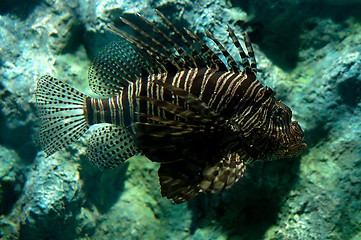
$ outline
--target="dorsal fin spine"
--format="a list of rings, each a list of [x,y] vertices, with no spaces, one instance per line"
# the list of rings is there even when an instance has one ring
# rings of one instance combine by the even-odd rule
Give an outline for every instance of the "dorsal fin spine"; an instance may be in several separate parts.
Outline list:
[[[182,68],[178,63],[171,59],[174,58],[179,58],[174,53],[167,48],[157,40],[152,37],[147,33],[129,21],[121,17],[120,18],[125,24],[129,26],[142,35],[151,41],[155,44],[161,49],[162,49],[167,52],[168,55],[173,57],[171,58],[169,58],[174,66],[179,70],[183,69]]]
[[[185,51],[176,43],[170,38],[160,30],[153,24],[151,23],[145,18],[138,13],[137,15],[144,21],[148,24],[147,25],[151,27],[156,32],[166,39],[175,49],[180,56],[184,55]],[[182,68],[185,68],[187,64],[188,63],[181,58],[173,53],[172,56],[175,60],[177,63],[181,64]],[[186,55],[187,57],[187,54]],[[189,57],[190,59],[190,56]]]
[[[181,51],[179,50],[183,51],[178,53],[183,57],[186,58],[186,63],[190,62],[191,64],[192,62],[191,67],[200,67],[202,66],[198,66],[197,62],[194,57],[194,53],[196,56],[197,51],[196,50],[189,41],[185,38],[183,34],[181,34],[177,28],[158,10],[156,9],[157,14],[166,22],[171,30],[173,30],[176,35],[182,40],[185,45],[190,51],[191,55],[190,55],[181,48],[177,48],[178,50],[176,51]]]
[[[196,42],[200,45],[201,49],[201,53],[197,56],[202,59],[204,58],[208,68],[212,68],[222,70],[222,69],[227,70],[227,68],[224,64],[212,50],[197,36],[187,29],[185,27],[185,30],[190,37]]]
[[[250,66],[251,68],[254,72],[255,74],[257,71],[257,66],[255,57],[253,48],[249,37],[247,33],[245,33],[244,40],[245,44],[247,49],[248,55],[249,56],[251,61]]]
[[[162,18],[175,33],[182,39],[186,46],[192,50],[196,51],[193,47],[191,43],[185,38],[183,34],[181,34],[177,28],[163,15],[160,11],[156,9],[157,14]]]
[[[239,69],[237,64],[230,54],[228,52],[218,40],[207,30],[206,31],[206,36],[210,38],[218,47],[221,51],[224,57],[225,57],[228,64],[233,72],[239,72]]]
[[[246,54],[238,40],[238,39],[234,33],[230,25],[226,25],[229,27],[227,29],[230,37],[231,37],[232,40],[234,45],[237,47],[239,54],[241,58],[241,62],[243,69],[250,67],[250,62],[249,64],[248,58]]]
[[[162,53],[147,44],[131,35],[119,29],[112,25],[109,25],[109,30],[115,34],[118,35],[132,44],[137,47],[153,60],[154,63],[158,65],[157,69],[161,71],[166,71],[166,69],[164,65],[163,60],[167,59],[167,57]]]

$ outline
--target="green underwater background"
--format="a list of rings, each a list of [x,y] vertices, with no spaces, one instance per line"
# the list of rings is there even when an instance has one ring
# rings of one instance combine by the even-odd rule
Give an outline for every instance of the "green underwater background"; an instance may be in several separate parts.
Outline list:
[[[243,240],[344,239],[361,240],[361,0],[271,0],[218,0],[214,1],[146,0],[142,1],[130,0],[2,0],[0,9],[0,239],[7,239],[192,239]],[[161,21],[154,9],[158,9],[178,28],[186,27],[203,39],[207,44],[211,42],[204,36],[207,29],[227,48],[232,55],[237,55],[237,49],[233,47],[226,30],[229,23],[236,33],[247,31],[252,41],[258,65],[258,78],[263,84],[272,88],[278,98],[292,109],[294,119],[299,122],[305,133],[308,149],[295,158],[269,162],[256,162],[248,165],[245,176],[230,189],[217,194],[201,194],[187,203],[176,205],[161,196],[157,174],[158,164],[138,155],[113,170],[101,171],[91,165],[86,155],[86,140],[92,130],[70,147],[47,158],[35,141],[35,135],[39,127],[35,105],[35,88],[37,79],[42,75],[49,74],[70,84],[87,94],[92,94],[87,81],[87,71],[97,53],[117,37],[104,28],[113,21],[121,26],[119,16],[136,19],[135,14],[139,13],[157,25]]]

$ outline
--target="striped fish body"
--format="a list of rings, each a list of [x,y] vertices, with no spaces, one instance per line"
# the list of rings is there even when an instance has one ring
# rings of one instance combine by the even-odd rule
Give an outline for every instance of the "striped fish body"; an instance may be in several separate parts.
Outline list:
[[[305,148],[303,132],[297,122],[292,121],[292,112],[287,106],[275,99],[272,90],[262,85],[256,78],[256,63],[249,39],[245,35],[246,54],[232,30],[228,28],[229,34],[241,57],[241,69],[220,43],[207,31],[206,35],[214,41],[227,61],[227,65],[195,35],[185,30],[192,43],[173,26],[162,14],[158,13],[168,26],[182,41],[183,47],[181,47],[147,20],[140,16],[154,31],[157,37],[153,37],[126,19],[121,20],[139,33],[143,39],[135,37],[114,27],[110,30],[123,37],[122,41],[113,43],[106,47],[93,63],[89,71],[89,81],[91,89],[104,98],[90,98],[67,85],[48,76],[44,76],[38,81],[37,102],[42,123],[39,138],[45,152],[50,154],[66,146],[80,136],[91,125],[102,123],[109,123],[97,129],[89,139],[88,154],[91,161],[101,169],[114,167],[137,153],[145,154],[152,161],[161,162],[158,172],[162,195],[178,203],[185,202],[201,192],[218,192],[233,185],[245,172],[245,163],[256,160],[269,160],[295,155]],[[167,47],[159,42],[158,37],[164,39],[171,47]]]
[[[140,115],[157,115],[164,118],[170,117],[173,118],[173,114],[169,115],[167,111],[148,99],[152,99],[173,104],[178,107],[189,108],[187,102],[170,89],[163,86],[164,84],[178,89],[189,95],[190,98],[199,99],[198,104],[203,104],[216,116],[222,116],[229,119],[234,115],[236,111],[245,111],[247,106],[251,106],[252,102],[256,99],[261,103],[265,103],[266,99],[270,99],[272,92],[263,87],[259,81],[255,81],[254,75],[250,77],[243,72],[219,71],[209,68],[194,68],[172,73],[153,74],[143,79],[141,78],[132,83],[119,94],[113,97],[104,99],[86,97],[86,116],[89,125],[103,122],[124,126],[129,126],[136,122],[140,122]],[[148,120],[143,118],[142,123]]]

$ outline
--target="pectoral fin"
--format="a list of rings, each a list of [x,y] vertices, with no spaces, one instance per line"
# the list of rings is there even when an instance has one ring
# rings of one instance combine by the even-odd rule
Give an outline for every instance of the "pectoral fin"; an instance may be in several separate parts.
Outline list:
[[[218,162],[208,165],[206,160],[192,161],[178,161],[167,163],[162,163],[158,171],[158,173],[161,189],[162,196],[172,199],[174,203],[179,204],[189,200],[194,197],[200,192],[215,193],[230,187],[240,179],[244,174],[246,166],[240,157],[237,153],[229,153]]]

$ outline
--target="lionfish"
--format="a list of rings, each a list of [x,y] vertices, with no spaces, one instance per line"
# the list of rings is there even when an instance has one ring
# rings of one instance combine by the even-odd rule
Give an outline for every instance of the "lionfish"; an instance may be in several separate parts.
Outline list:
[[[103,50],[90,67],[88,77],[90,88],[102,98],[89,97],[70,86],[50,76],[44,75],[37,81],[36,102],[41,122],[39,134],[39,141],[45,153],[50,155],[78,139],[91,125],[104,123],[95,130],[88,141],[87,154],[92,163],[101,169],[113,168],[136,154],[143,154],[152,161],[161,163],[158,172],[162,196],[167,197],[177,204],[185,202],[202,192],[213,193],[229,188],[244,175],[247,163],[259,160],[263,161],[294,156],[306,148],[303,131],[297,122],[291,120],[292,114],[290,108],[276,99],[272,90],[262,85],[257,79],[256,74],[257,70],[254,52],[248,35],[244,34],[245,51],[229,24],[227,32],[234,45],[238,50],[241,60],[239,65],[226,49],[209,31],[205,32],[206,37],[210,38],[220,50],[221,58],[196,35],[185,28],[183,35],[162,13],[156,11],[172,34],[168,35],[138,13],[139,18],[150,31],[146,31],[128,20],[121,18],[124,23],[135,30],[139,38],[110,24],[109,29],[114,33],[120,36],[121,40],[112,43]]]

